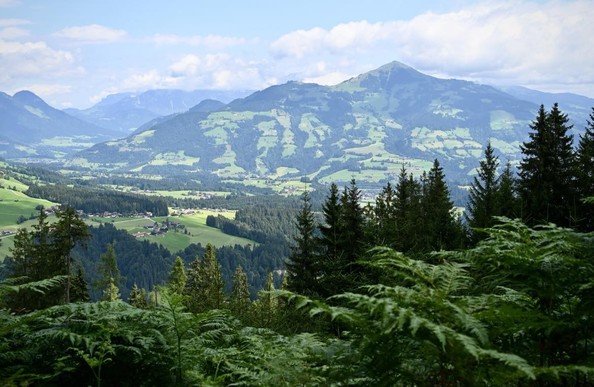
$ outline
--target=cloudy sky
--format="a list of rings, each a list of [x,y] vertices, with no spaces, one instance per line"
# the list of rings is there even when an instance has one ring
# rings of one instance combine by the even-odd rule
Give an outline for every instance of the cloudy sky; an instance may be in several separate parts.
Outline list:
[[[594,0],[588,0],[478,1],[466,0],[321,0],[281,1],[277,0],[197,1],[140,1],[0,0],[0,90],[9,94],[25,89],[34,91],[55,107],[89,107],[106,95],[119,92],[134,92],[157,88],[254,90],[291,80],[333,84],[395,60],[405,63],[425,73],[440,77],[465,79],[495,85],[520,85],[550,92],[571,92],[594,97]]]

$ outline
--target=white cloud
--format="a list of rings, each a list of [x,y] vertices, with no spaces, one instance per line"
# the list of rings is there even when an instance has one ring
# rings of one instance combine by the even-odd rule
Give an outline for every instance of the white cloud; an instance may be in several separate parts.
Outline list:
[[[546,80],[567,82],[594,81],[594,53],[591,49],[591,38],[594,34],[594,23],[589,22],[594,18],[594,7],[587,1],[551,2],[543,4],[510,2],[500,3],[484,3],[466,10],[442,15],[425,14],[400,25],[400,32],[406,39],[398,38],[394,41],[401,49],[402,57],[422,69],[445,72],[455,76],[466,76],[482,81],[502,81],[530,84]]]
[[[125,79],[120,86],[121,90],[133,91],[140,90],[164,88],[170,88],[177,85],[177,80],[173,77],[161,75],[158,70],[154,69],[141,73],[132,75]]]
[[[297,58],[301,58],[305,55],[315,53],[321,50],[329,50],[336,53],[344,53],[345,50],[354,50],[359,51],[371,48],[382,41],[388,39],[396,30],[396,23],[370,23],[366,21],[359,21],[340,24],[328,31],[318,27],[308,30],[298,30],[282,36],[271,44],[271,49],[274,54],[281,57],[286,56],[292,56]]]
[[[216,35],[211,35],[201,36],[197,35],[189,36],[184,36],[169,34],[156,34],[151,39],[156,45],[180,45],[201,46],[214,47],[219,48],[239,45],[244,44],[248,41],[247,39],[238,37],[232,37]]]
[[[13,19],[0,19],[0,40],[10,40],[19,38],[24,37],[29,35],[29,31],[20,27],[31,23],[29,20],[12,18]]]
[[[172,88],[188,90],[203,89],[258,89],[278,83],[278,78],[264,72],[265,64],[260,62],[248,61],[234,57],[226,53],[213,53],[204,55],[186,54],[171,64],[166,71],[155,69],[134,72],[120,81],[114,81],[112,85],[90,98],[90,102],[94,103],[98,102],[107,95],[122,92],[132,92],[163,88]]]
[[[303,79],[303,82],[320,84],[321,85],[335,85],[344,81],[354,76],[354,74],[349,74],[342,72],[329,72],[319,76],[307,77]]]
[[[0,84],[6,84],[16,79],[20,79],[29,80],[29,77],[54,78],[68,74],[80,74],[83,70],[79,68],[75,67],[74,58],[70,52],[61,50],[56,50],[50,47],[44,42],[27,42],[23,43],[0,40]]]
[[[6,27],[8,28],[4,28],[0,29],[0,39],[5,40],[11,40],[19,38],[28,36],[29,35],[29,31],[21,28],[15,27]]]
[[[72,91],[72,87],[69,85],[53,83],[48,83],[46,84],[32,84],[26,85],[22,87],[17,90],[13,90],[12,93],[22,90],[29,90],[43,98],[45,100],[49,97],[58,94],[66,94]]]
[[[177,77],[181,77],[190,75],[194,75],[198,69],[201,63],[201,59],[196,55],[192,54],[188,54],[181,58],[175,63],[170,66],[172,76]]]
[[[218,53],[214,54],[208,54],[201,56],[190,54],[184,56],[170,66],[170,76],[178,79],[179,85],[185,88],[200,88],[231,89],[235,88],[250,89],[260,88],[271,84],[270,79],[266,79],[262,73],[265,64],[257,61],[247,61],[230,55],[226,53]]]
[[[220,68],[222,68],[232,60],[230,55],[222,53],[216,54],[208,54],[203,56],[199,56],[194,54],[189,54],[184,56],[170,66],[171,75],[175,77],[186,77],[197,76],[197,75],[210,73]]]
[[[11,27],[29,24],[31,24],[32,23],[28,20],[24,19],[10,18],[12,19],[0,19],[0,27]]]
[[[127,32],[123,30],[113,29],[97,24],[92,24],[92,25],[68,27],[53,34],[57,37],[68,39],[85,43],[107,43],[119,41],[127,36]]]
[[[270,44],[270,50],[279,60],[296,61],[306,64],[325,58],[329,63],[349,57],[356,64],[349,67],[329,66],[326,70],[307,75],[301,70],[301,76],[317,79],[331,78],[331,74],[360,72],[371,62],[378,66],[393,60],[400,60],[418,69],[429,73],[493,83],[505,82],[529,85],[553,82],[567,84],[585,84],[591,87],[594,82],[594,52],[591,48],[591,40],[594,35],[594,8],[589,0],[534,2],[509,1],[505,2],[491,0],[479,3],[459,11],[440,14],[426,13],[407,21],[396,21],[372,23],[365,21],[339,24],[328,30],[320,28],[295,31],[282,36]],[[360,60],[362,55],[369,60]]]

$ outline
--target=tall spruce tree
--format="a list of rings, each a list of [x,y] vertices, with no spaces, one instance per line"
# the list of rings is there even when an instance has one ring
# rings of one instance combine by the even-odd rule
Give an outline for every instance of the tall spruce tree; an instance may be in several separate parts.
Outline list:
[[[580,137],[577,152],[577,175],[577,194],[580,201],[578,220],[578,228],[582,231],[589,232],[594,231],[594,204],[590,203],[585,203],[583,199],[594,196],[594,108],[593,106],[585,131]]]
[[[172,268],[169,274],[168,281],[168,285],[171,291],[176,294],[182,294],[184,290],[187,281],[187,277],[184,264],[180,256],[177,256]]]
[[[75,273],[72,279],[71,298],[71,302],[89,302],[90,300],[88,285],[84,277],[84,272],[82,266],[79,262],[76,266]]]
[[[52,233],[52,244],[56,252],[56,258],[60,260],[62,266],[61,273],[67,276],[64,295],[64,299],[66,303],[70,303],[70,294],[73,258],[72,259],[71,252],[77,243],[84,245],[91,236],[88,227],[79,216],[74,208],[67,207],[56,212],[56,216],[58,220],[54,225],[54,229]]]
[[[233,315],[241,320],[242,322],[247,323],[249,319],[251,306],[251,302],[247,277],[241,266],[237,266],[236,270],[233,276],[233,282],[231,294],[229,302],[231,311]]]
[[[498,158],[494,155],[494,150],[489,142],[485,148],[484,159],[480,161],[477,176],[474,177],[469,191],[468,210],[466,217],[473,234],[473,241],[477,241],[487,234],[480,234],[479,229],[490,227],[494,224],[494,220],[493,216],[499,215],[498,200],[499,183],[497,176],[497,171],[499,164]]]
[[[576,203],[577,197],[574,184],[575,168],[575,160],[572,148],[572,136],[567,133],[571,127],[568,123],[567,115],[561,112],[556,102],[548,114],[542,104],[534,121],[530,126],[529,141],[524,143],[521,147],[524,157],[520,164],[519,177],[519,191],[522,207],[522,217],[527,224],[532,225],[551,222],[564,227],[571,227],[575,224]]]
[[[513,219],[519,217],[518,200],[516,190],[516,180],[511,167],[511,163],[508,162],[499,177],[499,181],[497,195],[497,201],[496,206],[499,211],[498,215]]]
[[[366,238],[371,244],[381,246],[394,247],[397,235],[398,221],[396,215],[396,192],[392,185],[388,182],[377,197],[375,201],[375,205],[368,211],[367,230],[367,234]]]
[[[342,212],[338,188],[336,184],[332,183],[330,187],[328,196],[322,206],[323,217],[324,219],[323,224],[319,225],[319,235],[320,256],[318,264],[320,269],[319,288],[320,295],[324,297],[335,294],[337,290],[334,286],[334,280],[337,275],[343,253],[343,248],[342,243],[343,237],[342,222],[341,224]]]
[[[292,247],[288,262],[286,264],[288,272],[288,288],[293,291],[305,295],[316,295],[320,293],[318,281],[320,276],[320,268],[318,264],[318,240],[315,236],[316,224],[312,210],[309,193],[305,191],[302,196],[302,207],[296,218],[296,226],[298,234],[294,238],[295,245]]]
[[[128,299],[128,303],[134,307],[144,309],[148,308],[147,294],[144,288],[142,289],[138,288],[137,284],[135,282],[131,291]]]
[[[266,328],[272,328],[278,315],[278,301],[277,297],[273,292],[275,289],[272,271],[271,273],[269,271],[265,287],[258,292],[258,298],[255,304],[255,308],[258,326],[259,325]]]
[[[335,284],[336,288],[344,291],[353,290],[362,283],[363,267],[357,261],[361,259],[365,244],[364,223],[364,213],[360,202],[361,196],[361,192],[357,186],[355,179],[352,179],[348,187],[345,187],[340,199],[342,211],[339,224],[341,229],[341,254],[338,261],[339,265],[336,269],[342,276],[341,283]]]
[[[213,245],[209,243],[206,247],[206,251],[201,259],[196,258],[191,264],[187,274],[187,279],[184,294],[188,296],[187,305],[190,311],[196,313],[200,313],[214,309],[219,309],[223,307],[224,299],[224,283],[222,277],[221,268],[216,256],[216,251]]]
[[[119,289],[114,278],[110,276],[110,280],[108,286],[103,290],[103,294],[101,298],[102,301],[115,302],[113,301],[121,300],[121,297]]]
[[[423,179],[423,195],[422,202],[424,218],[425,251],[431,251],[448,250],[460,247],[462,235],[462,231],[461,226],[454,216],[454,207],[450,197],[449,189],[446,184],[443,169],[440,165],[437,159],[435,159],[432,167],[427,175]]]
[[[103,294],[110,287],[112,282],[118,287],[120,286],[122,279],[118,266],[115,250],[113,243],[109,243],[105,252],[99,256],[99,266],[98,270],[99,274],[99,279],[95,282],[95,286],[99,294]]]
[[[424,227],[424,219],[422,211],[422,188],[420,182],[414,179],[412,174],[408,174],[404,166],[401,170],[396,188],[395,208],[397,223],[397,233],[394,248],[399,251],[406,253],[414,253],[421,250],[423,243],[422,238]]]

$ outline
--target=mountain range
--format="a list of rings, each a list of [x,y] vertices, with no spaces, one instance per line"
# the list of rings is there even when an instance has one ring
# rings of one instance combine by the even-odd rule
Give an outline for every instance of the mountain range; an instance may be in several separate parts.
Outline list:
[[[59,110],[53,108],[36,95],[28,91],[21,91],[11,96],[0,92],[0,156],[7,159],[44,158],[53,159],[63,157],[67,154],[74,153],[99,142],[105,141],[115,137],[116,133],[107,129],[88,123]]]
[[[123,135],[128,135],[133,130],[145,123],[156,118],[186,111],[206,99],[211,99],[227,103],[235,99],[249,95],[252,91],[200,90],[191,91],[160,89],[146,91],[140,94],[128,93],[121,93],[109,95],[98,103],[90,108],[82,110],[78,109],[66,109],[65,112],[87,122],[119,132]]]
[[[334,86],[292,82],[267,88],[213,109],[195,109],[146,125],[129,137],[96,145],[81,152],[69,162],[70,166],[91,165],[95,168],[151,174],[188,174],[213,173],[222,179],[238,180],[258,178],[271,179],[306,178],[323,182],[356,180],[370,182],[379,182],[394,178],[403,166],[417,175],[428,168],[434,159],[438,159],[451,179],[468,180],[482,155],[484,145],[490,140],[503,161],[518,162],[520,144],[526,140],[530,122],[534,119],[538,105],[493,87],[460,80],[434,78],[398,62],[394,62]]]
[[[148,175],[171,174],[193,176],[214,175],[224,181],[309,179],[323,182],[356,180],[364,182],[378,183],[394,179],[403,166],[416,175],[429,168],[434,158],[438,158],[450,180],[468,181],[482,156],[484,146],[489,140],[502,161],[516,163],[521,157],[519,146],[525,139],[541,102],[548,109],[553,102],[559,102],[561,110],[569,114],[577,134],[583,129],[594,99],[570,94],[551,94],[518,87],[502,89],[460,80],[431,77],[399,62],[393,62],[334,86],[292,82],[274,86],[241,97],[241,92],[195,92],[193,99],[183,92],[168,90],[156,90],[138,95],[120,94],[110,96],[90,109],[67,112],[88,122],[85,131],[113,137],[80,151],[62,155],[63,167]],[[34,104],[20,109],[39,118],[40,114]],[[100,123],[109,128],[102,130],[91,122]]]

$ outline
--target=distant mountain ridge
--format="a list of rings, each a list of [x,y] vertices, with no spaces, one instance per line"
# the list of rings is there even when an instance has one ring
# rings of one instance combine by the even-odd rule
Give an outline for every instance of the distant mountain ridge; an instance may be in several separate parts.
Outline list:
[[[156,89],[138,93],[121,93],[109,95],[90,108],[81,110],[77,109],[64,109],[67,113],[85,121],[114,130],[124,135],[128,135],[131,131],[156,118],[187,111],[202,101],[207,99],[216,100],[226,103],[234,99],[246,96],[253,91],[202,90],[187,91],[170,89]]]
[[[98,168],[147,173],[168,171],[183,174],[212,173],[223,179],[242,179],[249,176],[270,179],[304,177],[322,182],[348,181],[351,177],[374,183],[395,178],[402,166],[417,174],[428,168],[435,157],[440,160],[450,178],[463,180],[468,178],[482,156],[483,147],[489,139],[504,161],[518,161],[519,146],[527,137],[530,122],[534,119],[538,105],[515,97],[493,87],[460,80],[445,80],[423,74],[399,62],[394,62],[334,86],[326,86],[296,82],[273,86],[209,111],[192,110],[146,125],[127,138],[97,145],[80,153],[69,164],[73,166],[91,164]]]
[[[507,87],[500,87],[501,90],[519,99],[531,102],[538,105],[543,104],[545,108],[550,109],[554,103],[558,103],[563,112],[568,115],[573,124],[576,126],[577,132],[581,132],[591,112],[591,108],[594,107],[594,98],[584,96],[571,93],[549,93],[518,86],[509,86]]]
[[[21,91],[11,96],[0,92],[0,156],[4,158],[43,157],[55,158],[71,152],[75,152],[88,147],[95,143],[107,140],[114,137],[116,133],[71,116],[50,106],[38,96],[29,91]]]
[[[582,132],[594,101],[590,98],[569,94],[551,94],[518,87],[504,90],[466,81],[431,77],[399,62],[393,62],[334,86],[295,82],[276,85],[236,99],[236,92],[221,92],[212,98],[198,90],[193,98],[201,99],[194,105],[176,90],[156,90],[139,94],[125,93],[108,96],[92,108],[80,112],[55,110],[33,93],[24,91],[11,96],[0,92],[0,157],[21,161],[32,160],[59,160],[66,167],[156,175],[176,174],[196,177],[212,174],[223,181],[242,181],[247,178],[281,180],[308,179],[323,182],[357,180],[374,184],[394,180],[403,165],[417,176],[429,168],[434,157],[439,159],[450,179],[467,182],[481,157],[484,145],[490,140],[502,162],[519,162],[519,146],[525,139],[540,103],[549,108],[555,100],[574,123],[574,133]],[[106,129],[71,116],[67,112],[106,122],[115,124]],[[126,126],[133,121],[137,128],[133,133]]]

